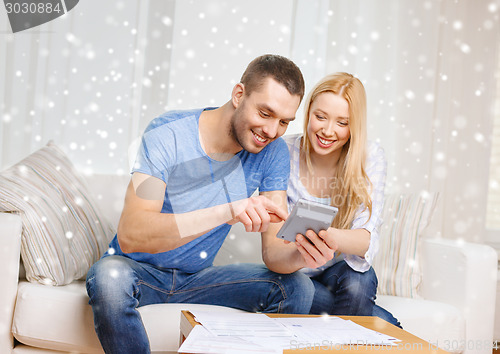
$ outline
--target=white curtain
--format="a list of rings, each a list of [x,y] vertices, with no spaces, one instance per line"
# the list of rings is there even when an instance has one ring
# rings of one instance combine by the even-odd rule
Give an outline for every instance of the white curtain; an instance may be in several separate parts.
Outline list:
[[[358,76],[365,85],[368,96],[370,139],[378,140],[385,149],[389,163],[387,192],[409,193],[425,190],[441,192],[441,199],[430,233],[453,238],[482,241],[485,233],[485,215],[495,82],[494,73],[498,59],[500,0],[423,1],[417,0],[303,0],[245,1],[200,0],[188,1],[163,0],[106,2],[86,0],[65,16],[26,32],[11,34],[5,13],[1,12],[0,45],[0,113],[0,166],[7,167],[52,139],[64,148],[81,171],[102,173],[129,173],[128,149],[150,120],[168,109],[190,108],[223,104],[249,61],[260,54],[275,53],[291,57],[303,71],[308,89],[325,74],[337,71],[348,71]],[[296,121],[290,126],[288,134],[302,131],[302,113],[299,109]]]
[[[327,60],[327,72],[346,71],[357,74],[365,84],[368,96],[369,137],[380,141],[385,148],[389,163],[387,192],[409,193],[423,190],[440,192],[441,199],[429,233],[473,241],[483,241],[485,233],[485,215],[488,180],[491,129],[496,83],[495,76],[500,38],[499,16],[500,5],[499,1],[399,1],[385,0],[373,1],[331,0]]]
[[[142,117],[159,106],[163,108],[167,102],[169,68],[174,19],[174,0],[110,2],[95,1],[81,1],[73,10],[61,18],[27,31],[11,34],[6,14],[2,12],[2,32],[0,36],[0,70],[2,78],[0,82],[1,115],[0,130],[0,163],[2,167],[9,166],[43,145],[49,140],[53,140],[65,150],[76,165],[84,172],[119,173],[128,173],[127,149],[132,138],[137,136]],[[166,83],[162,89],[160,82]]]

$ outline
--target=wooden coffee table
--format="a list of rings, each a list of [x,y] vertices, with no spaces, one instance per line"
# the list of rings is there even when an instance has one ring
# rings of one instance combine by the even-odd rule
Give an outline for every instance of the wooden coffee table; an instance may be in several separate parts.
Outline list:
[[[350,320],[362,326],[393,337],[397,338],[401,340],[396,347],[357,345],[334,345],[308,349],[304,348],[295,350],[285,350],[284,353],[292,353],[305,351],[308,353],[325,353],[334,352],[353,351],[357,353],[391,352],[430,354],[449,353],[441,349],[377,317],[365,316],[337,316],[343,319]],[[194,326],[200,325],[189,311],[182,311],[180,324],[181,344],[189,334]],[[271,318],[282,317],[319,317],[321,316],[307,315],[266,314]]]

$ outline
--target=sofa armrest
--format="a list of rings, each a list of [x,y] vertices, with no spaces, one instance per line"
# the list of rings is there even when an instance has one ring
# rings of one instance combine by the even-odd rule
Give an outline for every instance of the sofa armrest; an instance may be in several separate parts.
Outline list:
[[[497,254],[493,248],[486,245],[446,239],[423,239],[422,244],[422,256],[421,260],[423,274],[420,295],[425,299],[447,303],[456,306],[464,315],[466,326],[465,330],[466,336],[466,343],[457,343],[464,346],[464,353],[491,353],[491,347],[493,340],[493,336],[497,275]]]
[[[0,236],[1,240],[0,247],[0,262],[2,291],[0,291],[0,304],[2,304],[2,311],[0,311],[0,353],[11,353],[13,346],[13,338],[11,329],[15,304],[19,274],[20,251],[21,241],[22,224],[21,217],[15,214],[0,212]]]

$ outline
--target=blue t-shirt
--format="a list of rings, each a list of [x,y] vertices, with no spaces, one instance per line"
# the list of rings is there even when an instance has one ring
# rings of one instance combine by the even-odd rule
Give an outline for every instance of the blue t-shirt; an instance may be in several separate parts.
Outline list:
[[[250,197],[256,190],[263,191],[286,190],[290,169],[288,148],[285,142],[280,138],[267,145],[261,152],[254,154],[242,150],[227,161],[218,161],[211,158],[202,149],[199,139],[199,117],[204,109],[167,112],[151,122],[144,132],[137,159],[132,172],[139,172],[159,178],[166,183],[166,190],[161,213],[183,213],[227,203]],[[231,227],[227,224],[222,224],[188,243],[170,251],[154,254],[141,252],[131,253],[122,253],[116,235],[109,245],[116,255],[122,255],[141,262],[145,262],[161,268],[174,268],[191,273],[197,272],[211,265]],[[105,256],[110,255],[109,249]]]

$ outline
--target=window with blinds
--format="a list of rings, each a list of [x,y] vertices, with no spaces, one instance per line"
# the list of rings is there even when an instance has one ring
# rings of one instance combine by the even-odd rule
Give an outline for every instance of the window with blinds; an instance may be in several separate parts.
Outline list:
[[[490,162],[490,168],[489,183],[487,205],[486,228],[492,230],[500,230],[500,58],[498,59],[498,66],[495,75],[497,84],[496,93],[492,139],[491,142],[492,146]]]

